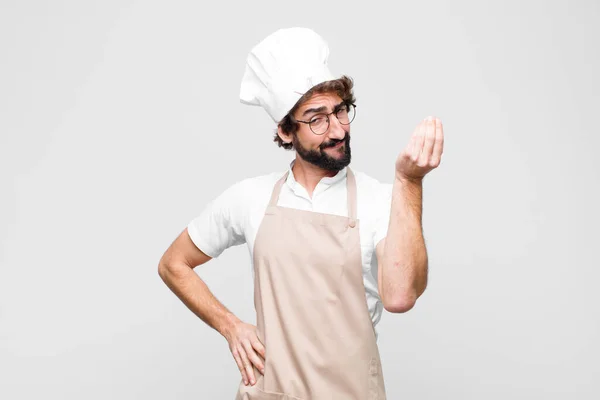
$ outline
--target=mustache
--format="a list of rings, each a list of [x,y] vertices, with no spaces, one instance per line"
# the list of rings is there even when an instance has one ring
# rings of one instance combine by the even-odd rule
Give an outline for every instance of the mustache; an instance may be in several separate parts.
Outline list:
[[[321,146],[323,149],[335,146],[341,142],[345,142],[347,145],[349,142],[350,138],[348,133],[346,132],[345,136],[343,139],[339,140],[331,141],[327,143],[322,144]]]

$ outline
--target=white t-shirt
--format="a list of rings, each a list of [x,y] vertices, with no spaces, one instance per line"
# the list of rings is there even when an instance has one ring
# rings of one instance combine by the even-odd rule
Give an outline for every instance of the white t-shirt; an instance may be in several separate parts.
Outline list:
[[[216,258],[227,248],[246,243],[249,251],[252,273],[254,277],[253,258],[254,244],[257,232],[269,202],[275,184],[285,174],[285,170],[242,180],[232,185],[207,205],[201,213],[188,224],[188,232],[191,239],[197,247],[210,257]],[[357,217],[360,221],[359,228],[361,246],[363,279],[367,304],[374,328],[381,318],[383,307],[378,291],[376,245],[387,233],[391,204],[392,184],[384,184],[369,176],[353,169],[356,178],[357,194]],[[292,160],[289,167],[289,173],[286,182],[282,187],[278,202],[279,206],[344,216],[348,215],[347,204],[346,181],[347,167],[340,171],[333,177],[323,177],[316,187],[311,198],[305,188],[295,180],[291,169],[294,163]]]

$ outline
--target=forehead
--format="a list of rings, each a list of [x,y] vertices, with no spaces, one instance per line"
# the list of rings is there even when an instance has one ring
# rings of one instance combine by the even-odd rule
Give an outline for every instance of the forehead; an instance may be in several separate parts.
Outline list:
[[[314,108],[325,107],[332,110],[334,106],[337,105],[343,101],[337,93],[333,92],[326,93],[320,93],[314,94],[306,101],[300,106],[298,110],[301,115],[305,110]]]

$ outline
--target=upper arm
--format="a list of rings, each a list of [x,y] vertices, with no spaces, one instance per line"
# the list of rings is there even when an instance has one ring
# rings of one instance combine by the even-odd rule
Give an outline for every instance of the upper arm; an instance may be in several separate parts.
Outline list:
[[[199,215],[193,219],[169,247],[161,259],[160,265],[164,267],[177,263],[184,263],[192,268],[205,263],[211,259],[217,257],[228,247],[245,242],[244,225],[246,209],[244,205],[248,202],[244,195],[245,191],[243,186],[244,180],[231,186],[207,204]]]
[[[188,224],[187,231],[192,242],[207,255],[213,258],[217,257],[227,248],[245,243],[245,228],[250,201],[248,192],[245,188],[245,182],[241,181],[231,186],[205,206],[201,213]]]
[[[163,266],[167,266],[176,263],[183,263],[192,268],[203,264],[212,259],[212,258],[199,249],[192,241],[188,233],[187,226],[182,233],[176,238],[166,251],[161,259],[160,264]]]

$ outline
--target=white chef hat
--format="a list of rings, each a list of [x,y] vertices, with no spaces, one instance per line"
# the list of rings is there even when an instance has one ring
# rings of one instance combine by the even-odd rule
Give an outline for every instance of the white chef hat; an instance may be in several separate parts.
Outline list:
[[[253,48],[248,55],[245,72],[242,80],[240,92],[240,101],[245,104],[263,107],[276,123],[279,123],[297,102],[304,93],[314,86],[325,81],[336,79],[331,73],[327,66],[329,51],[327,43],[315,32],[307,28],[296,27],[278,30],[264,39]]]

